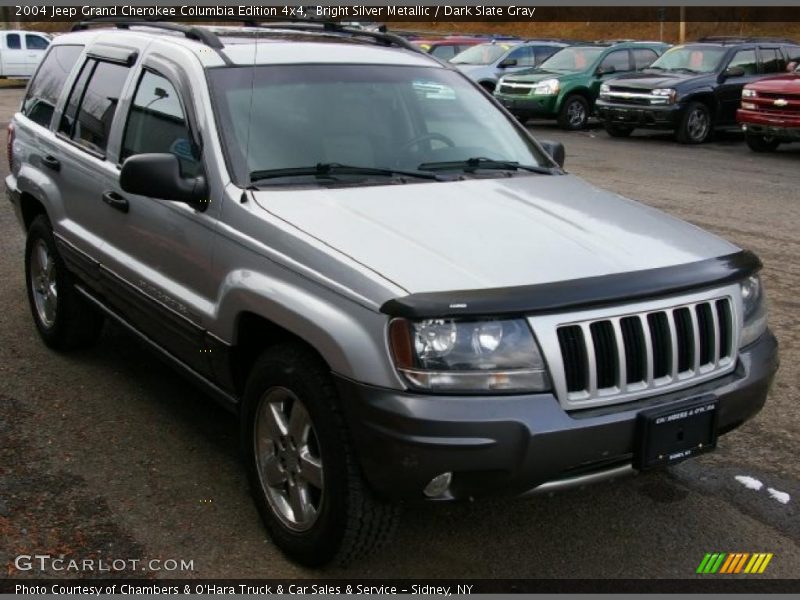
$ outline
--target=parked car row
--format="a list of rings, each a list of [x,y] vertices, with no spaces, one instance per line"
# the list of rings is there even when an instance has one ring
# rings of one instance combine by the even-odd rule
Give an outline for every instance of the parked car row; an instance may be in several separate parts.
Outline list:
[[[583,129],[594,114],[612,137],[627,137],[636,129],[672,130],[679,143],[698,144],[709,140],[715,130],[742,127],[749,147],[758,152],[774,150],[782,143],[800,140],[800,43],[784,38],[707,37],[694,42],[671,47],[663,42],[622,40],[583,42],[560,39],[493,39],[489,41],[482,37],[448,36],[438,40],[416,40],[412,42],[441,59],[464,47],[448,61],[485,89],[522,122],[530,118],[555,119],[562,128],[570,130]]]

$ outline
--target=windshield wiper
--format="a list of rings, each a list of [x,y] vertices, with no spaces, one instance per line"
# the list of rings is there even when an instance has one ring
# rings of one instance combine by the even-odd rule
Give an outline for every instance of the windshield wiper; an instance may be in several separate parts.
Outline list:
[[[249,177],[252,184],[263,180],[290,177],[314,176],[318,178],[335,179],[335,175],[360,175],[390,177],[405,177],[429,180],[439,180],[440,178],[435,174],[411,170],[357,166],[332,162],[328,163],[318,163],[313,166],[257,170],[250,173]]]
[[[477,170],[509,170],[513,171],[520,170],[543,174],[553,174],[552,168],[533,165],[523,165],[515,161],[496,160],[482,157],[474,157],[459,161],[448,161],[421,163],[417,168],[424,171],[437,171],[460,170],[471,174]]]

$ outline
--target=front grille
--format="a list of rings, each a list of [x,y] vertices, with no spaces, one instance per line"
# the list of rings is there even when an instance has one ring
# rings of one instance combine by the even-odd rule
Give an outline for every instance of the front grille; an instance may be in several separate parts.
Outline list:
[[[628,104],[642,106],[650,105],[652,96],[649,91],[635,88],[628,88],[620,86],[613,86],[609,89],[608,98],[615,103],[622,104]]]
[[[500,87],[499,92],[503,94],[510,95],[527,95],[531,92],[532,86],[514,85],[509,85],[501,84]]]
[[[800,95],[763,92],[759,92],[759,95],[755,98],[747,98],[746,101],[756,104],[759,111],[780,115],[791,116],[796,116],[800,110]],[[781,106],[775,106],[775,100],[786,102]]]
[[[582,401],[656,389],[680,382],[690,382],[727,369],[733,362],[735,333],[731,298],[721,298],[702,301],[638,314],[603,318],[558,326],[557,335],[567,392],[570,401]]]

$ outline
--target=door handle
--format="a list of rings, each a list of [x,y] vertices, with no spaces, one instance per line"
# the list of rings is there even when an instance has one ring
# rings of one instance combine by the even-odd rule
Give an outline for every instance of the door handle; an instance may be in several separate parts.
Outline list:
[[[103,201],[111,207],[124,213],[128,213],[129,209],[129,201],[114,191],[105,191],[102,196]]]
[[[51,155],[47,155],[42,158],[42,163],[48,168],[56,172],[60,171],[61,165],[60,161],[56,158]]]

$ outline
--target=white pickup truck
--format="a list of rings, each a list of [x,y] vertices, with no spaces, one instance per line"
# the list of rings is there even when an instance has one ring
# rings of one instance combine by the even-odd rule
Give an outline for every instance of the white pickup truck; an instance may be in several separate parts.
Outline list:
[[[31,77],[49,45],[51,38],[49,34],[38,32],[19,30],[7,30],[0,32],[0,77],[26,78]]]

